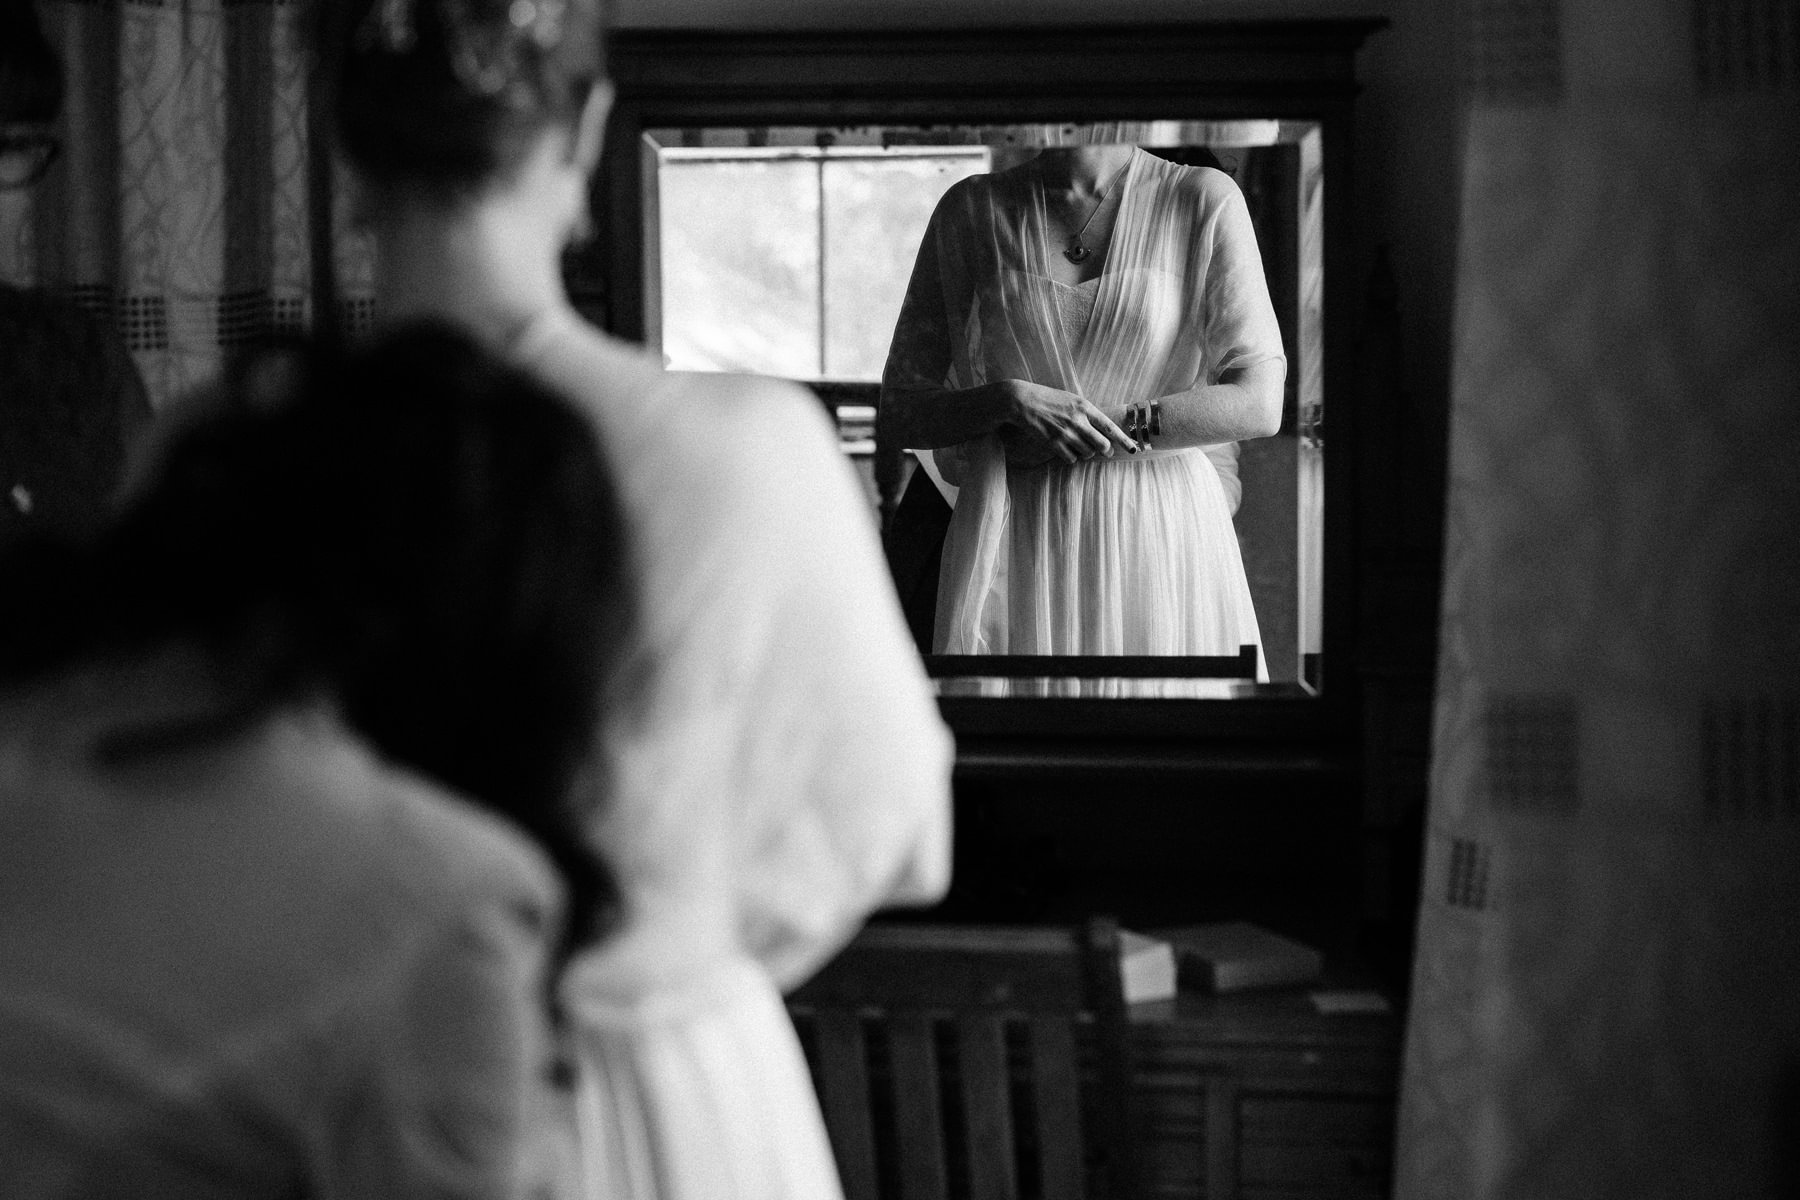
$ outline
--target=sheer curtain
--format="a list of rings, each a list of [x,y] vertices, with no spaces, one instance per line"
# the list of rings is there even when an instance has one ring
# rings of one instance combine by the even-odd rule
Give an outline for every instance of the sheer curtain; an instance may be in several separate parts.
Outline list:
[[[1468,117],[1457,296],[1446,561],[1429,814],[1397,1156],[1398,1200],[1581,1200],[1800,1196],[1800,421],[1800,155],[1800,10],[1788,0],[1464,0],[1475,100]]]
[[[46,179],[25,193],[0,193],[0,280],[61,291],[115,323],[159,408],[214,374],[231,351],[264,334],[306,328],[314,308],[313,223],[309,218],[307,5],[290,0],[37,0],[43,31],[62,56],[67,86],[60,123],[64,151]],[[352,239],[339,255],[340,271],[354,282],[367,277],[367,253]],[[367,299],[350,308],[353,322],[366,317]]]

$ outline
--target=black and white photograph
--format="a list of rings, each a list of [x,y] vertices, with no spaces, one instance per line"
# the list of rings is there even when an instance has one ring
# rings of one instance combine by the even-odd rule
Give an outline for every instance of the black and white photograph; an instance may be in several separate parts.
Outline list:
[[[0,0],[0,1197],[4,1200],[1800,1200],[1800,4],[1793,0]]]

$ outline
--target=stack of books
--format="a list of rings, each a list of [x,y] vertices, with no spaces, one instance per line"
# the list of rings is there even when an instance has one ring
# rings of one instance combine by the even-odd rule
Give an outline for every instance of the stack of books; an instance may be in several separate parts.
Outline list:
[[[1177,993],[1178,969],[1172,947],[1168,942],[1126,929],[1120,929],[1120,966],[1124,997],[1127,1004],[1173,998]]]
[[[1172,998],[1180,985],[1194,991],[1221,993],[1259,988],[1302,985],[1320,979],[1324,962],[1320,951],[1249,922],[1225,922],[1162,928],[1143,933],[1121,930],[1121,975],[1127,1003]]]

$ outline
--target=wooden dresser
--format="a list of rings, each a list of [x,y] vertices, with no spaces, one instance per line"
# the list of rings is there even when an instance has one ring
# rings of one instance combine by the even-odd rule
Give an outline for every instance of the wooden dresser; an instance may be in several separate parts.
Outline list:
[[[1140,1159],[1149,1196],[1196,1200],[1375,1200],[1389,1194],[1401,1032],[1398,1013],[1322,1015],[1312,1002],[1312,988],[1244,992],[1220,997],[1184,993],[1176,1000],[1135,1005],[1130,1009],[1137,1087]]]

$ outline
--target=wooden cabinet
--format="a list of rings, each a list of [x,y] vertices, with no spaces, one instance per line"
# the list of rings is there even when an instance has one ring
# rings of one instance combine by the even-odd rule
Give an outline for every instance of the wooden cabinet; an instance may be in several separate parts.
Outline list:
[[[1140,1162],[1148,1196],[1187,1200],[1372,1200],[1388,1195],[1401,1026],[1395,1014],[1323,1016],[1312,1004],[1310,988],[1214,997],[1183,994],[1177,1001],[1134,1006],[1131,1012]]]

